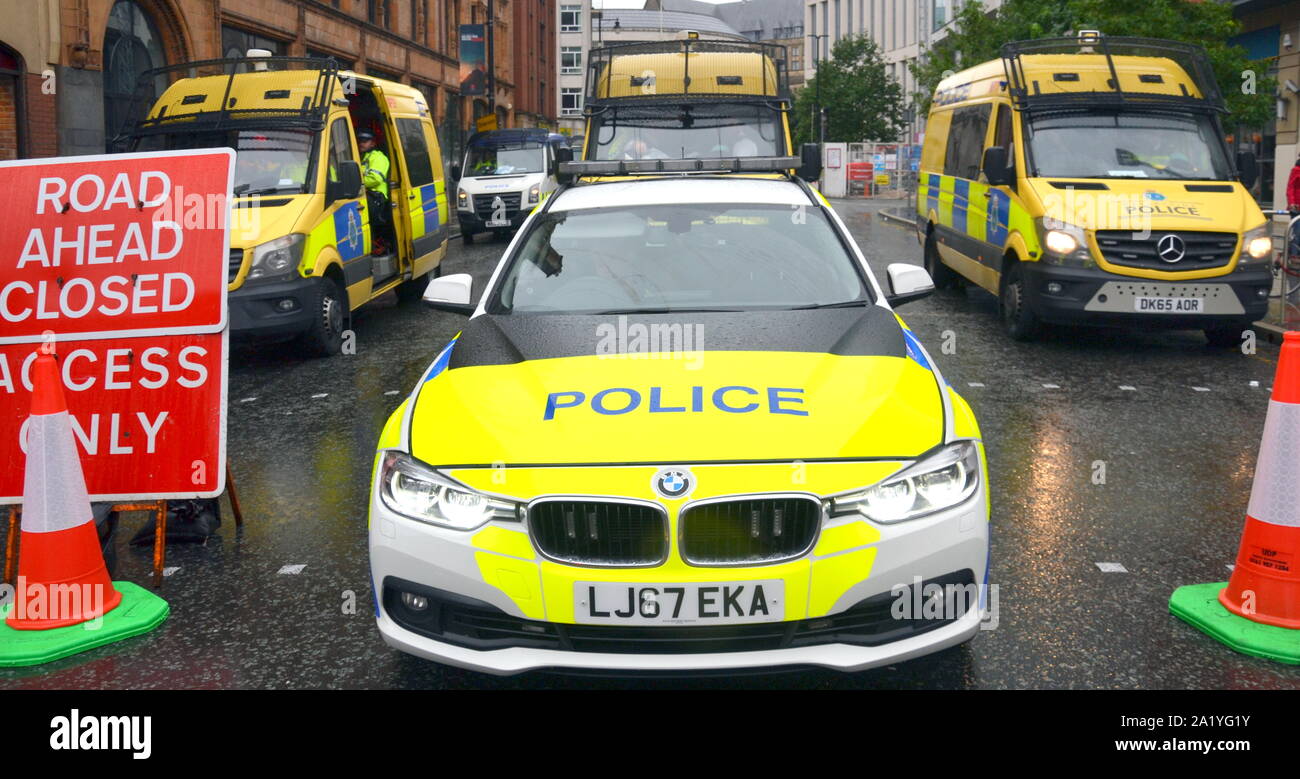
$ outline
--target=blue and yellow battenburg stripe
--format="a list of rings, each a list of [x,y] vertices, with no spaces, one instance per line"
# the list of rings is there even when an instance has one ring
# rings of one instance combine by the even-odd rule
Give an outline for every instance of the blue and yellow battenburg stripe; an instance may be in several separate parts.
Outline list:
[[[1012,205],[1011,197],[1005,192],[981,182],[929,172],[921,172],[919,176],[917,199],[918,216],[923,223],[931,213],[935,214],[937,223],[1001,248],[1005,246],[1009,233]],[[987,203],[987,210],[982,218],[970,219],[972,203]]]

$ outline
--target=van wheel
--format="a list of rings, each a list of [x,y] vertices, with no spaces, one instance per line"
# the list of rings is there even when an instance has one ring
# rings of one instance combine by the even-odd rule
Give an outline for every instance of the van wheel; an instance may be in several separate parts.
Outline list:
[[[466,231],[462,231],[462,240],[464,245],[472,245],[474,242],[474,238],[473,233]]]
[[[1204,329],[1203,332],[1210,346],[1216,348],[1229,348],[1240,345],[1243,341],[1242,336],[1243,332],[1251,327],[1249,321]]]
[[[304,336],[304,345],[310,354],[325,357],[340,354],[348,316],[346,299],[335,281],[328,277],[317,279],[313,321],[310,329]]]
[[[959,286],[957,274],[950,268],[943,264],[937,249],[937,242],[932,230],[926,237],[924,248],[924,266],[934,283],[936,289],[947,289]]]
[[[1037,316],[1028,308],[1023,273],[1020,263],[1013,263],[1004,276],[1000,301],[1000,311],[1005,332],[1015,341],[1032,341],[1040,330],[1041,326]]]
[[[398,300],[400,304],[408,304],[417,301],[421,299],[429,281],[433,278],[433,274],[432,273],[411,279],[400,284],[395,291]]]

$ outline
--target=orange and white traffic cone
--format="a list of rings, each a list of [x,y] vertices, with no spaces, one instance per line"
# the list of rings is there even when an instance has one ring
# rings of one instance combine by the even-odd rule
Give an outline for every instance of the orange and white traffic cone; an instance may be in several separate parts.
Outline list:
[[[1288,332],[1284,336],[1237,559],[1229,582],[1182,586],[1170,598],[1170,612],[1241,652],[1300,665],[1300,332]]]
[[[34,361],[31,415],[29,419],[18,574],[20,583],[18,603],[38,602],[41,606],[29,614],[15,610],[5,621],[15,630],[45,630],[73,625],[100,617],[120,604],[121,595],[112,584],[103,559],[55,357],[44,353]],[[26,593],[36,593],[40,600],[26,598]]]

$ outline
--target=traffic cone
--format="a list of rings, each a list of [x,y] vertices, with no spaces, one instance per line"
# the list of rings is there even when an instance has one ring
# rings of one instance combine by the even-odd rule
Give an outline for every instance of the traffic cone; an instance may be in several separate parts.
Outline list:
[[[1284,337],[1236,563],[1229,582],[1182,586],[1170,598],[1170,612],[1240,652],[1300,665],[1300,332],[1287,332]]]
[[[128,582],[112,583],[105,567],[55,357],[44,353],[35,360],[32,377],[34,387],[28,429],[17,587],[0,629],[0,666],[46,662],[154,628],[165,618],[169,607],[161,598]]]

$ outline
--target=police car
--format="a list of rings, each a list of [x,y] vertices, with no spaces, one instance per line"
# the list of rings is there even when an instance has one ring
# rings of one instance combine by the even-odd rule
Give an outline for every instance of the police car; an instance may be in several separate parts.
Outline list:
[[[385,641],[399,650],[451,665],[502,675],[537,669],[597,669],[619,673],[700,671],[813,665],[853,672],[930,653],[972,639],[983,617],[988,564],[988,487],[983,445],[975,417],[891,306],[929,293],[932,281],[920,266],[891,264],[883,289],[838,217],[820,195],[784,172],[799,161],[774,157],[768,175],[742,174],[669,173],[670,161],[655,162],[656,174],[618,175],[563,187],[529,217],[476,301],[468,274],[433,279],[423,299],[434,308],[471,315],[463,330],[442,350],[382,431],[375,463],[368,527],[377,624]],[[639,164],[614,162],[604,164],[632,173]]]

